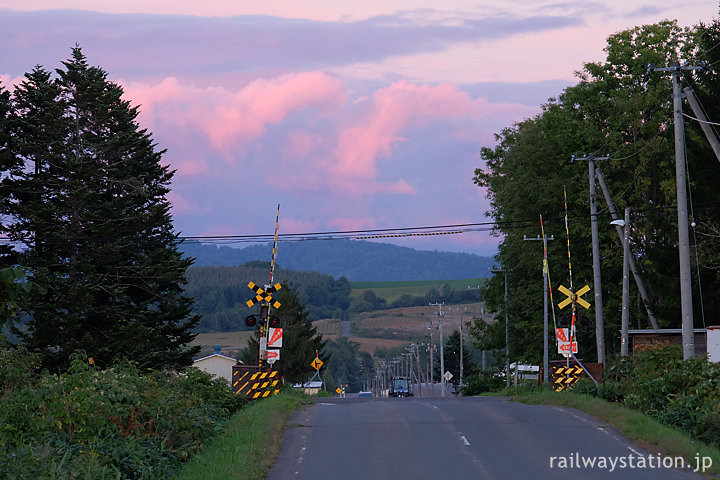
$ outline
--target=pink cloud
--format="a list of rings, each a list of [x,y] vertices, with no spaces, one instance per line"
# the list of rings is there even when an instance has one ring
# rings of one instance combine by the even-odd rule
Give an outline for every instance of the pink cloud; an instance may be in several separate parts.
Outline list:
[[[210,213],[210,208],[199,205],[196,201],[186,199],[177,192],[177,190],[171,190],[167,196],[172,205],[172,210],[173,214],[205,214]]]
[[[306,108],[315,107],[319,109],[320,114],[327,115],[335,111],[347,101],[344,86],[340,80],[321,72],[305,72],[283,75],[270,79],[257,79],[237,90],[217,87],[200,88],[192,85],[181,84],[177,79],[170,77],[155,85],[131,83],[125,87],[128,96],[134,104],[141,104],[141,120],[144,125],[152,129],[164,124],[171,128],[194,129],[204,133],[212,148],[223,153],[244,149],[253,141],[260,139],[265,133],[268,126],[281,123],[288,115]]]
[[[455,119],[478,116],[486,104],[484,99],[474,100],[467,93],[459,91],[456,86],[447,84],[435,86],[415,85],[403,80],[376,92],[369,101],[368,111],[357,123],[348,127],[340,133],[335,154],[338,161],[336,168],[338,173],[352,177],[371,178],[378,174],[377,161],[378,157],[391,155],[394,145],[403,140],[402,132],[409,129],[421,127],[432,121],[440,119]]]
[[[304,132],[294,132],[291,136],[289,141],[284,150],[284,154],[289,158],[298,157],[307,157],[313,152],[317,150],[320,139],[316,135],[312,135]]]
[[[306,233],[321,230],[322,226],[318,221],[314,220],[291,218],[282,217],[282,205],[281,207],[281,219],[279,229],[280,233]]]
[[[375,218],[369,217],[361,218],[363,217],[337,217],[328,220],[326,224],[330,227],[339,231],[345,231],[364,230],[376,228]]]

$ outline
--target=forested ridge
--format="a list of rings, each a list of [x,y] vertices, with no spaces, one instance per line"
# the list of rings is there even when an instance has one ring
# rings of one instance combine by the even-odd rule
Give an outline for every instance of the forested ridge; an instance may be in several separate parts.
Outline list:
[[[492,257],[485,257],[467,253],[424,251],[389,244],[355,240],[311,240],[296,242],[280,242],[278,248],[278,262],[286,268],[301,271],[314,271],[331,275],[336,278],[344,277],[351,281],[384,281],[445,280],[487,277],[494,261]],[[194,266],[238,266],[256,260],[268,261],[271,257],[272,244],[253,245],[242,248],[204,244],[193,241],[185,241],[181,247],[185,254],[195,259]]]

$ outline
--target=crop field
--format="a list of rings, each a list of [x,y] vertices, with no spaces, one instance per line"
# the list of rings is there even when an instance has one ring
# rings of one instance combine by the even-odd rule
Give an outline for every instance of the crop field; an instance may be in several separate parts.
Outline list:
[[[433,323],[437,331],[437,307],[431,306],[419,306],[384,310],[363,313],[351,318],[351,330],[354,337],[400,340],[407,342],[417,342],[429,337],[428,326]],[[446,306],[444,310],[445,314],[443,323],[444,335],[449,334],[458,329],[461,321],[466,323],[482,316],[484,302]]]
[[[437,289],[442,285],[446,284],[455,290],[462,290],[469,287],[476,288],[483,285],[488,280],[485,278],[478,278],[474,279],[439,281],[413,281],[391,282],[350,282],[352,288],[351,297],[357,297],[367,290],[373,290],[378,297],[384,298],[389,302],[396,300],[403,295],[420,296],[424,296],[431,289]]]

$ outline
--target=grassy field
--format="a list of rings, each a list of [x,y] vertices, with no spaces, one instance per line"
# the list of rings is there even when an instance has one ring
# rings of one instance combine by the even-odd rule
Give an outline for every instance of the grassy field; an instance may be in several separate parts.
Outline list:
[[[403,295],[420,296],[424,296],[431,289],[436,289],[441,285],[446,284],[456,290],[463,290],[469,287],[475,287],[483,285],[487,280],[486,278],[478,278],[474,279],[439,281],[414,281],[392,282],[351,282],[352,291],[351,296],[356,297],[368,290],[373,290],[378,297],[384,298],[389,302],[396,300]]]

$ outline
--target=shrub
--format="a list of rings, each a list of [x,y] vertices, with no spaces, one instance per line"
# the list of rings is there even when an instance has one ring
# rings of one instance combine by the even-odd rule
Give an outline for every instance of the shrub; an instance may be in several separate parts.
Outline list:
[[[34,370],[34,357],[21,347],[12,350],[0,350],[0,380],[5,387],[0,398],[3,407],[0,411],[0,478],[8,479],[83,478],[164,478],[222,428],[229,416],[243,405],[243,400],[233,395],[224,379],[215,379],[195,368],[179,373],[151,372],[141,376],[132,362],[124,362],[104,370],[89,365],[83,353],[73,354],[70,369],[61,375],[52,375]]]
[[[615,358],[605,370],[603,380],[598,395],[607,400],[621,402],[627,406],[641,411],[665,423],[678,427],[699,439],[720,446],[720,365],[708,362],[706,358],[682,359],[682,351],[679,347],[669,346],[662,348],[649,348],[643,351],[636,351],[631,356]]]

